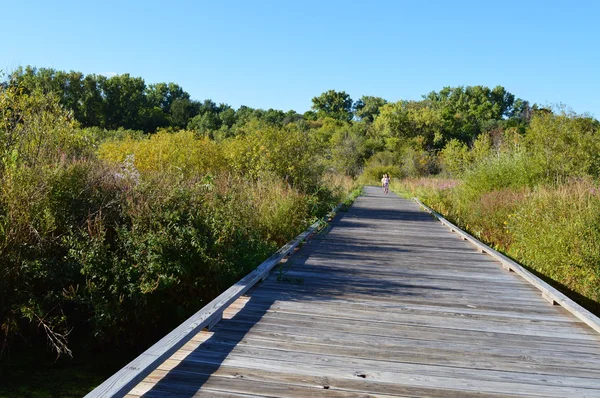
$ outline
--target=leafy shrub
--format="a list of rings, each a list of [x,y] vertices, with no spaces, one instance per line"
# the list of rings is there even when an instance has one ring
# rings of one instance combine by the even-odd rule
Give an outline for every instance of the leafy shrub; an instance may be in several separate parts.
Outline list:
[[[362,184],[370,184],[379,185],[384,174],[388,174],[392,178],[403,178],[405,175],[398,165],[396,157],[392,152],[385,151],[383,152],[378,152],[368,160],[359,180]]]
[[[303,192],[309,193],[317,190],[321,183],[321,177],[324,171],[322,167],[316,160],[316,148],[312,139],[307,133],[293,128],[285,128],[281,130],[271,127],[253,131],[226,142],[224,146],[224,155],[231,170],[254,179],[275,176]]]
[[[462,191],[459,195],[465,199],[463,204],[467,206],[472,201],[484,194],[492,191],[507,188],[533,187],[541,181],[541,176],[537,173],[532,163],[531,156],[523,151],[514,151],[516,152],[500,153],[495,156],[491,156],[482,160],[471,169],[466,172],[463,176],[464,183],[458,188]]]
[[[453,176],[458,176],[468,169],[471,164],[471,156],[468,146],[464,143],[456,139],[451,139],[446,145],[439,155],[442,169],[447,174]]]
[[[79,264],[69,260],[69,244],[73,237],[81,234],[91,227],[89,220],[99,217],[106,219],[109,224],[119,220],[118,200],[121,192],[126,189],[125,183],[114,178],[113,170],[93,161],[77,161],[56,166],[23,167],[11,170],[3,176],[0,204],[0,269],[5,277],[1,279],[0,290],[4,298],[0,310],[3,321],[1,331],[5,349],[14,336],[46,336],[51,346],[60,353],[68,352],[66,338],[71,328],[82,314],[77,302],[69,292],[85,290],[86,280],[82,277]]]
[[[388,174],[392,178],[402,178],[403,174],[399,167],[394,166],[371,165],[373,166],[367,166],[363,171],[359,180],[361,183],[368,184],[377,185],[381,184],[381,180],[384,174]]]
[[[133,160],[136,168],[142,172],[161,171],[172,173],[178,173],[183,177],[201,176],[223,170],[225,165],[221,151],[217,143],[205,137],[196,137],[193,132],[185,131],[174,133],[163,131],[142,139],[136,139],[128,136],[123,140],[116,140],[104,142],[99,148],[98,153],[100,158],[115,162],[123,162],[128,156],[133,155]]]
[[[435,174],[438,172],[438,158],[432,153],[418,148],[410,147],[404,147],[400,160],[401,170],[404,175],[410,177],[417,177],[426,175]]]
[[[267,234],[260,229],[260,223],[251,200],[251,191],[241,184],[224,184],[212,186],[158,173],[148,177],[133,188],[122,203],[125,222],[112,227],[98,218],[89,220],[88,234],[81,233],[70,242],[70,260],[81,265],[81,273],[87,277],[86,294],[90,299],[85,301],[91,308],[93,329],[99,338],[121,342],[147,342],[149,337],[157,337],[226,288],[275,249],[277,243],[262,237]]]
[[[160,132],[149,137],[123,130],[80,129],[51,96],[23,95],[13,86],[0,92],[0,138],[2,146],[0,184],[0,284],[0,333],[3,349],[14,347],[16,335],[32,342],[46,341],[59,354],[69,353],[69,338],[85,341],[92,335],[96,343],[126,344],[141,347],[154,340],[220,293],[303,229],[317,216],[328,211],[344,192],[335,179],[329,187],[323,179],[323,166],[317,161],[316,148],[308,133],[294,128],[284,129],[249,130],[242,136],[218,143],[190,132]]]
[[[89,145],[89,139],[83,131],[79,129],[71,114],[63,110],[59,104],[58,99],[52,94],[45,95],[40,92],[35,91],[30,94],[24,94],[16,87],[10,86],[6,88],[0,87],[0,170],[5,167],[17,167],[23,164],[30,166],[60,162],[73,157],[81,157],[91,155],[92,150]]]
[[[569,113],[563,110],[559,114],[547,113],[537,114],[532,120],[526,136],[526,141],[529,153],[539,173],[543,175],[546,181],[550,182],[565,183],[570,177],[599,176],[600,170],[600,122],[588,116]]]

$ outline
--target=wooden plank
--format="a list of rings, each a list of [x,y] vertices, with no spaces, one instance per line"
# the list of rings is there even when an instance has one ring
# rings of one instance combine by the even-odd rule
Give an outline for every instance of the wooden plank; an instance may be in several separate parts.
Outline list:
[[[559,362],[549,363],[545,360],[536,360],[517,355],[508,356],[503,353],[482,353],[478,351],[467,351],[451,347],[439,348],[429,348],[412,345],[404,346],[380,347],[367,344],[362,346],[356,341],[346,338],[347,345],[342,345],[335,342],[320,343],[303,341],[299,342],[266,339],[254,339],[250,336],[245,336],[241,340],[239,335],[231,334],[228,340],[223,333],[200,345],[192,344],[184,346],[172,359],[185,358],[192,353],[198,354],[208,351],[214,353],[237,354],[237,349],[258,350],[277,350],[281,352],[287,352],[291,358],[295,358],[298,353],[353,359],[377,360],[382,362],[433,365],[443,364],[443,366],[450,367],[525,373],[531,373],[534,369],[537,374],[560,376],[570,376],[596,379],[600,377],[600,368],[597,361],[575,362],[572,366],[568,367]]]
[[[326,377],[338,377],[342,379],[356,379],[360,374],[369,379],[386,383],[395,383],[411,386],[456,389],[506,394],[515,393],[549,396],[591,396],[594,390],[598,391],[598,379],[568,376],[556,376],[532,373],[508,372],[489,370],[480,370],[468,368],[448,367],[441,364],[433,366],[407,363],[394,363],[386,361],[341,358],[332,356],[296,353],[292,356],[273,350],[247,349],[237,346],[234,354],[224,357],[220,354],[208,351],[198,355],[190,353],[184,362],[192,366],[197,363],[210,364],[217,366],[230,366],[261,370],[276,373],[283,369],[293,369],[297,375],[320,375]],[[177,361],[176,357],[167,361]]]
[[[540,306],[539,302],[535,302],[519,300],[506,300],[500,306],[497,298],[492,298],[482,297],[475,295],[448,296],[443,294],[416,295],[416,294],[396,296],[389,295],[380,297],[372,295],[364,294],[329,295],[322,293],[311,292],[308,290],[297,290],[269,289],[265,288],[260,291],[252,295],[256,297],[264,297],[272,300],[303,301],[309,302],[317,300],[323,297],[328,299],[326,301],[344,303],[357,303],[365,305],[371,305],[384,307],[396,305],[436,305],[442,307],[498,308],[503,310],[527,313],[528,311],[546,313],[557,313],[556,309],[561,313],[568,314],[568,311],[559,307],[553,308],[546,305]]]
[[[547,329],[538,331],[534,328],[522,329],[508,326],[496,329],[492,325],[462,324],[453,323],[443,324],[422,324],[409,322],[401,323],[376,323],[349,319],[337,321],[322,317],[303,316],[298,315],[290,316],[280,313],[275,316],[266,315],[259,319],[262,325],[280,325],[284,324],[326,331],[345,331],[360,330],[375,336],[388,336],[393,335],[398,331],[409,334],[414,334],[434,332],[441,335],[446,334],[458,333],[468,336],[475,337],[486,334],[492,334],[498,338],[511,339],[534,339],[542,341],[552,341],[559,344],[581,345],[597,343],[597,339],[587,335],[571,333],[564,329],[555,331]],[[236,325],[240,328],[251,327],[259,321],[257,317],[249,315],[243,315],[227,321],[228,326]]]
[[[324,314],[337,317],[341,314],[351,317],[366,319],[370,317],[377,319],[388,319],[388,315],[394,317],[398,314],[406,316],[436,316],[467,317],[471,319],[478,319],[483,321],[490,320],[505,322],[517,321],[534,322],[556,322],[560,324],[571,324],[575,321],[561,314],[549,313],[540,314],[534,313],[516,313],[505,311],[464,307],[451,309],[442,307],[430,306],[387,306],[383,307],[372,305],[366,305],[353,303],[341,304],[333,302],[320,303],[317,307],[308,302],[298,301],[282,301],[256,300],[254,295],[252,299],[243,305],[249,311],[258,311],[312,314]],[[238,308],[238,306],[231,305],[228,309]],[[579,320],[574,322],[581,323]]]
[[[377,324],[392,328],[398,325],[406,324],[424,326],[442,325],[446,328],[456,328],[472,330],[491,330],[501,332],[508,330],[519,329],[520,334],[539,333],[546,333],[545,330],[551,331],[551,336],[555,333],[565,334],[578,339],[597,341],[597,337],[581,322],[576,322],[585,327],[573,328],[575,322],[559,322],[554,320],[534,320],[522,318],[502,318],[490,316],[483,316],[451,313],[453,312],[419,314],[415,313],[399,312],[391,310],[384,312],[373,310],[362,310],[344,311],[340,309],[329,310],[324,306],[316,306],[311,313],[304,310],[284,309],[271,307],[267,309],[263,306],[247,306],[245,312],[236,320],[253,319],[257,321],[261,319],[270,319],[297,320],[301,322],[307,319],[319,319],[325,322],[334,322],[348,324],[355,322],[370,324]],[[589,339],[584,336],[591,335]]]
[[[528,297],[514,296],[504,298],[499,302],[502,293],[508,295],[511,291],[486,290],[482,292],[454,290],[447,288],[431,289],[407,285],[393,289],[385,289],[377,285],[376,280],[370,285],[373,287],[350,287],[343,284],[329,284],[321,285],[304,281],[295,285],[291,283],[284,284],[288,290],[283,290],[280,286],[266,285],[262,288],[275,299],[293,299],[311,301],[338,296],[350,300],[401,302],[405,300],[419,300],[423,302],[436,301],[452,301],[458,303],[476,305],[491,305],[495,303],[499,307],[506,306],[521,305],[526,306],[546,304],[539,294]]]
[[[533,320],[551,320],[570,323],[574,321],[571,317],[565,317],[563,313],[554,311],[544,306],[530,306],[524,309],[520,307],[498,307],[497,304],[488,306],[463,305],[452,303],[445,305],[439,305],[443,302],[425,302],[417,304],[411,302],[385,301],[358,301],[338,299],[318,304],[324,308],[331,308],[340,311],[368,310],[372,309],[380,311],[397,311],[411,313],[424,314],[442,312],[450,312],[456,314],[489,315],[501,318],[521,318]],[[268,305],[271,310],[288,308],[301,309],[305,308],[309,313],[314,306],[308,301],[296,300],[273,300],[273,296],[263,294],[259,291],[254,291],[249,306]]]
[[[247,332],[223,328],[211,341],[227,343],[237,341],[243,344],[258,344],[266,348],[272,341],[276,344],[289,343],[293,345],[300,344],[319,346],[347,347],[383,350],[389,353],[399,352],[403,354],[425,355],[436,354],[440,352],[456,352],[458,358],[480,358],[494,364],[495,359],[510,362],[521,362],[525,366],[540,365],[600,371],[600,355],[590,350],[584,352],[556,345],[528,344],[525,340],[520,344],[516,342],[495,344],[492,339],[465,342],[458,336],[451,342],[435,339],[416,339],[400,335],[373,338],[372,336],[348,333],[328,333],[325,338],[321,335],[311,335],[302,329],[290,328],[284,331],[280,329],[263,331],[254,328]],[[190,350],[199,347],[200,342],[191,343],[193,339],[181,350]]]
[[[353,378],[325,377],[309,375],[298,375],[289,372],[285,369],[281,369],[277,372],[266,372],[259,369],[225,366],[221,366],[215,371],[211,365],[196,364],[190,365],[184,364],[173,370],[162,371],[162,373],[157,373],[157,377],[169,377],[185,379],[201,377],[207,375],[228,380],[241,378],[264,383],[284,383],[288,385],[304,386],[333,391],[346,391],[351,393],[355,396],[365,397],[365,394],[375,394],[379,397],[384,396],[407,396],[411,397],[420,396],[453,398],[454,397],[481,397],[480,393],[461,390],[441,389],[422,387],[405,386],[393,383],[381,383],[365,378]],[[492,394],[487,396],[491,398],[511,397],[514,395]]]
[[[578,357],[582,353],[594,355],[596,359],[599,354],[598,346],[584,340],[575,340],[553,337],[539,337],[535,339],[517,334],[456,330],[452,331],[445,328],[407,326],[395,327],[393,331],[386,327],[377,327],[377,325],[371,325],[359,328],[342,324],[326,326],[322,324],[308,323],[302,325],[297,323],[291,325],[283,321],[260,322],[255,324],[231,320],[219,325],[216,331],[237,331],[245,333],[254,332],[273,333],[289,335],[296,332],[311,335],[317,331],[317,336],[325,339],[329,336],[350,336],[356,339],[364,339],[374,341],[397,338],[412,340],[416,344],[421,344],[425,341],[436,341],[446,344],[460,344],[463,340],[484,351],[489,346],[507,347],[520,346],[568,353]]]
[[[299,398],[322,396],[341,398],[355,398],[359,395],[355,392],[335,389],[328,385],[320,386],[299,385],[290,383],[273,382],[264,380],[255,380],[239,375],[232,377],[212,377],[199,373],[195,373],[193,379],[189,374],[173,373],[168,377],[156,380],[150,379],[148,384],[155,383],[149,391],[145,393],[143,397],[162,397],[173,394],[190,397],[196,395],[201,385],[201,391],[208,394],[213,392],[222,393],[247,394],[252,396],[269,397]],[[377,395],[383,398],[390,398],[390,395]],[[163,376],[158,373],[158,377]]]

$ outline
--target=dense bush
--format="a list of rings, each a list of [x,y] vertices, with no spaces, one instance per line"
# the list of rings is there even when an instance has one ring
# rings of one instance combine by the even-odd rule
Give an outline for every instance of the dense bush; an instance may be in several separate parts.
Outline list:
[[[359,179],[362,183],[369,184],[373,184],[377,185],[381,183],[382,176],[387,173],[391,178],[396,179],[405,177],[405,175],[401,169],[397,164],[397,159],[394,153],[387,151],[383,151],[375,154],[368,160]]]
[[[129,157],[139,172],[147,172],[151,171],[178,174],[183,177],[190,178],[220,172],[225,169],[225,163],[221,149],[218,144],[205,137],[196,137],[193,132],[185,131],[174,133],[163,131],[152,135],[139,138],[127,136],[122,140],[113,140],[102,143],[97,151],[100,158],[115,162],[123,162]]]
[[[575,114],[561,110],[557,114],[547,113],[536,115],[532,120],[526,135],[527,152],[532,156],[536,171],[544,176],[547,181],[561,183],[572,177],[598,176],[600,172],[600,122],[588,116]]]

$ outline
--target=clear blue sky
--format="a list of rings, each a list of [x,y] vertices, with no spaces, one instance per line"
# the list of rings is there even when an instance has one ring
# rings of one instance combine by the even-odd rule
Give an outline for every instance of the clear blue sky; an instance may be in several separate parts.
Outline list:
[[[0,69],[6,71],[26,65],[92,73],[127,73],[144,78],[147,83],[176,82],[198,100],[208,98],[237,107],[244,105],[304,112],[311,107],[311,98],[329,89],[344,90],[356,100],[363,95],[381,96],[388,100],[419,99],[422,95],[445,86],[472,85],[503,86],[517,96],[541,104],[565,103],[579,113],[588,112],[600,118],[600,2],[596,1],[376,1],[249,1],[155,1],[151,0],[59,1],[4,1],[0,2],[2,48],[0,52]]]

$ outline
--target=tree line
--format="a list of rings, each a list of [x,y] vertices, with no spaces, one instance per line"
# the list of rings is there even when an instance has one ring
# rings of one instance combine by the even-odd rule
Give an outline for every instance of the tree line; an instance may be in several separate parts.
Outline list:
[[[402,100],[392,103],[381,97],[364,95],[355,101],[344,91],[329,90],[313,98],[311,110],[301,114],[293,110],[260,109],[244,106],[234,109],[226,103],[217,104],[210,99],[196,101],[177,83],[146,84],[144,79],[124,74],[111,77],[27,66],[13,71],[6,83],[28,92],[55,93],[61,105],[72,112],[73,117],[83,127],[94,127],[110,131],[120,129],[152,133],[165,129],[173,131],[186,129],[216,140],[232,138],[253,129],[247,126],[266,126],[278,128],[293,125],[303,130],[315,131],[322,139],[323,148],[336,171],[355,177],[368,165],[401,165],[393,174],[412,175],[442,171],[435,155],[449,143],[457,141],[471,146],[480,134],[510,130],[523,134],[534,112],[550,112],[514,95],[501,86],[491,88],[483,86],[449,87],[423,95],[422,100]]]
[[[264,110],[243,106],[236,110],[226,103],[217,104],[210,99],[199,101],[190,98],[190,94],[175,82],[146,84],[143,78],[123,74],[110,77],[72,71],[68,72],[47,68],[28,67],[20,67],[10,74],[7,83],[29,92],[37,90],[56,93],[62,106],[73,112],[73,117],[84,127],[98,127],[110,130],[121,128],[152,133],[162,128],[188,129],[202,132],[234,129],[233,136],[238,127],[255,118],[272,125],[281,126],[301,120],[311,121],[327,118],[343,121],[361,121],[372,124],[384,106],[388,105],[387,118],[398,112],[406,119],[409,113],[422,120],[422,129],[429,129],[438,133],[457,134],[465,138],[472,137],[498,123],[491,122],[507,119],[518,120],[527,118],[532,109],[527,101],[515,99],[514,95],[499,86],[492,89],[483,86],[446,88],[425,95],[421,101],[401,101],[392,105],[380,97],[366,95],[355,101],[344,91],[329,90],[312,99],[312,109],[301,115],[293,110],[285,111],[273,109]]]

